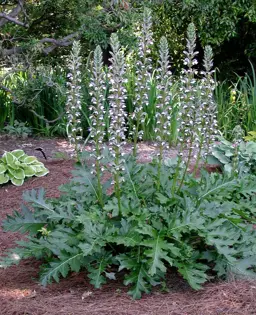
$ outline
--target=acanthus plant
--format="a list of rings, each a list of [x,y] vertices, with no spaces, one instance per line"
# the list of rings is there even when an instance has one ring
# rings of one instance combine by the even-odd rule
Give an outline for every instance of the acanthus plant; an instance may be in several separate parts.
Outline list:
[[[73,44],[71,53],[69,58],[68,63],[69,72],[67,76],[68,77],[67,88],[67,97],[66,110],[68,123],[66,128],[68,137],[70,142],[74,146],[76,158],[78,158],[79,148],[79,141],[82,140],[81,114],[81,83],[82,81],[80,67],[82,66],[80,53],[81,47],[80,42],[76,41]]]
[[[222,277],[233,275],[256,277],[255,215],[256,203],[256,177],[248,174],[209,174],[204,171],[199,179],[178,170],[180,161],[166,160],[160,165],[161,157],[157,168],[155,162],[141,164],[132,156],[122,156],[122,147],[125,142],[126,126],[125,100],[126,96],[124,54],[116,35],[111,35],[112,48],[110,73],[110,145],[112,156],[111,163],[102,158],[103,154],[101,146],[104,132],[101,122],[104,111],[102,105],[103,93],[101,65],[102,57],[100,49],[96,48],[94,55],[94,70],[91,84],[93,105],[91,109],[93,125],[91,131],[95,147],[94,155],[99,162],[98,166],[110,169],[114,183],[114,191],[108,190],[111,186],[111,181],[107,181],[101,191],[103,199],[99,200],[98,179],[91,176],[92,169],[90,163],[81,163],[73,173],[74,178],[60,189],[64,192],[58,200],[46,198],[43,190],[26,192],[24,198],[27,204],[22,206],[22,211],[7,217],[3,225],[6,231],[18,231],[26,234],[27,240],[18,242],[18,247],[11,250],[1,258],[0,267],[7,267],[27,258],[34,257],[45,262],[41,269],[40,280],[43,285],[67,276],[71,272],[85,271],[91,284],[98,288],[105,284],[108,278],[114,280],[116,276],[125,274],[124,284],[129,286],[129,293],[134,298],[140,298],[143,292],[149,293],[153,285],[164,284],[170,267],[182,275],[192,288],[198,290],[203,284],[214,276]],[[215,108],[210,104],[211,110],[207,108],[207,100],[211,100],[207,82],[202,83],[202,89],[196,90],[194,48],[195,41],[194,26],[190,24],[187,58],[188,69],[184,72],[183,85],[181,92],[182,107],[180,143],[184,149],[189,144],[190,156],[195,145],[200,146],[199,132],[207,116],[199,117],[206,109],[209,113]],[[162,39],[160,65],[164,69],[162,78],[158,76],[158,105],[157,109],[159,113],[157,119],[167,126],[170,115],[164,115],[165,111],[170,111],[167,94],[170,74],[168,69],[166,40]],[[161,130],[158,122],[160,144],[163,148],[167,132]],[[195,119],[195,124],[191,123],[190,119]],[[199,103],[203,98],[206,104]],[[103,133],[100,135],[94,127]],[[201,140],[203,146],[208,144]],[[197,109],[201,104],[202,110]],[[161,99],[166,101],[161,104]]]

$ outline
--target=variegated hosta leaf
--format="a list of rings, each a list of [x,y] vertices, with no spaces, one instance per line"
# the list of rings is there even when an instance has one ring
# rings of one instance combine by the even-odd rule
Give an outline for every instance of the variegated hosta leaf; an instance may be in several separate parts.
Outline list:
[[[24,163],[28,165],[31,164],[35,163],[33,162],[38,162],[37,158],[33,156],[29,156],[24,159]]]
[[[8,171],[10,175],[11,173],[11,176],[17,179],[20,179],[21,180],[25,178],[25,174],[23,170],[24,169],[19,168],[21,169],[13,169],[10,167],[8,167]]]
[[[24,165],[23,167],[22,165],[24,172],[24,173],[26,177],[31,177],[35,175],[36,173],[33,167],[29,165]]]
[[[24,179],[18,179],[14,177],[10,177],[10,179],[13,185],[18,186],[22,186],[24,182]]]
[[[37,159],[36,161],[29,165],[34,166],[44,167],[44,164],[43,163],[38,161]]]
[[[18,150],[20,149],[16,150],[15,150],[11,152],[13,156],[14,155],[19,161],[19,159],[26,154],[25,153],[23,150]]]
[[[30,164],[30,166],[35,172],[36,173],[41,172],[44,167],[45,166],[38,165]]]
[[[4,174],[5,173],[7,169],[5,165],[4,164],[0,164],[0,174]]]
[[[7,183],[9,180],[9,176],[5,174],[0,174],[0,185]]]
[[[6,166],[13,168],[11,169],[16,169],[20,168],[16,165],[16,162],[18,162],[18,159],[13,155],[11,154],[13,153],[7,152],[4,154],[4,158],[3,162],[4,160],[6,164]]]
[[[5,156],[6,162],[9,166],[10,165],[14,164],[15,161],[17,161],[17,159],[12,153],[8,152],[6,152],[4,156]]]
[[[49,172],[50,171],[46,168],[44,167],[42,168],[41,169],[41,170],[35,174],[35,176],[40,177],[42,177],[48,174]]]
[[[21,162],[25,162],[24,161],[28,156],[29,155],[25,154],[19,158],[20,163]]]

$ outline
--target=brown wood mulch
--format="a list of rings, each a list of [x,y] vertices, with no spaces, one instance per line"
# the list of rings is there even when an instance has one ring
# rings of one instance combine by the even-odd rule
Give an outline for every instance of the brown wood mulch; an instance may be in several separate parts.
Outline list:
[[[203,290],[196,292],[190,289],[186,283],[178,276],[170,272],[167,282],[169,292],[161,292],[159,288],[154,290],[150,295],[143,295],[142,300],[134,301],[127,295],[127,289],[122,283],[122,279],[110,282],[101,289],[96,290],[90,285],[85,273],[71,274],[69,278],[61,280],[59,284],[54,283],[44,288],[39,284],[37,279],[40,263],[34,260],[27,260],[16,266],[11,267],[5,270],[0,269],[0,315],[76,315],[80,314],[101,315],[204,315],[220,315],[224,314],[235,315],[251,315],[256,314],[256,282],[250,281],[223,282],[206,284]],[[23,147],[28,154],[32,154],[34,147],[43,146],[49,158],[45,163],[50,172],[46,177],[27,179],[22,187],[17,187],[10,185],[0,187],[0,220],[2,220],[15,209],[19,209],[22,199],[22,193],[26,190],[44,187],[49,197],[59,197],[58,186],[69,180],[73,166],[73,160],[52,160],[52,152],[59,150],[65,151],[66,141],[61,139],[41,140],[29,140],[32,145]],[[3,232],[0,228],[0,255],[7,249],[13,246],[16,240],[20,240],[20,234]],[[15,142],[0,140],[0,155],[2,150],[11,150],[22,146],[25,142],[15,140]],[[40,156],[38,152],[32,155]]]

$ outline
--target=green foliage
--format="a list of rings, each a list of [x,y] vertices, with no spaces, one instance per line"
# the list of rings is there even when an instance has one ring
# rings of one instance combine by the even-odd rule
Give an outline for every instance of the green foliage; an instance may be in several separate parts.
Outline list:
[[[252,141],[246,142],[242,141],[237,144],[234,144],[222,138],[219,143],[214,146],[211,154],[208,158],[208,162],[211,164],[218,164],[222,165],[225,171],[229,173],[234,170],[234,160],[238,158],[238,170],[244,173],[248,173],[255,174],[256,170],[256,143]]]
[[[65,92],[66,94],[66,86],[65,71],[61,68],[52,69],[49,67],[43,67],[41,66],[23,73],[23,77],[19,77],[13,90],[19,103],[19,110],[15,110],[15,116],[21,120],[26,119],[35,132],[51,136],[55,134],[61,135],[65,135],[65,129],[66,121],[64,115],[64,111],[66,99]]]
[[[41,177],[46,175],[49,171],[45,168],[43,163],[39,162],[36,157],[26,155],[23,150],[16,150],[9,152],[5,152],[0,161],[0,185],[6,184],[10,180],[13,185],[20,186],[24,183],[25,178],[34,176]]]
[[[64,110],[66,99],[66,84],[65,73],[62,68],[55,68],[39,66],[32,69],[21,71],[14,74],[9,74],[5,80],[5,83],[12,93],[8,93],[8,99],[3,100],[3,104],[0,105],[0,117],[2,114],[4,118],[4,122],[11,126],[8,130],[15,134],[14,127],[14,121],[17,120],[22,124],[26,123],[33,131],[35,133],[43,134],[47,136],[51,136],[56,134],[61,135],[65,135],[65,127],[66,121],[64,115]]]
[[[62,55],[68,53],[66,47],[72,43],[72,39],[64,40],[64,44],[59,45],[59,49],[52,48],[51,41],[44,41],[44,38],[62,39],[71,34],[77,34],[81,39],[83,55],[87,56],[92,49],[100,44],[105,50],[108,46],[111,33],[119,31],[124,43],[132,44],[134,41],[134,35],[132,31],[132,25],[131,21],[136,20],[137,14],[136,10],[132,10],[129,1],[123,1],[119,3],[115,1],[91,0],[58,0],[54,2],[46,1],[35,2],[34,0],[24,3],[24,7],[26,14],[20,13],[19,20],[26,23],[28,27],[21,27],[11,23],[6,24],[2,29],[3,35],[8,33],[8,37],[2,36],[3,44],[3,49],[7,48],[18,47],[24,52],[34,57],[32,62],[44,64],[63,64],[63,60]],[[9,39],[18,34],[19,36],[15,43],[11,44]],[[17,5],[3,7],[4,12],[8,13],[9,10]]]
[[[256,131],[251,131],[247,133],[249,134],[243,138],[245,139],[243,140],[248,141],[250,142],[251,141],[256,142]]]
[[[7,120],[8,114],[10,114],[11,104],[11,94],[6,91],[2,89],[0,89],[0,129],[1,131],[4,127],[4,125]],[[5,79],[5,85],[8,89],[8,85]]]
[[[195,1],[171,0],[167,1],[151,0],[140,1],[136,0],[109,1],[97,0],[56,0],[54,4],[49,1],[29,1],[24,4],[26,14],[20,13],[18,17],[20,21],[26,23],[28,27],[21,27],[12,23],[7,23],[3,28],[2,34],[3,48],[10,49],[14,47],[24,49],[26,53],[33,56],[35,63],[54,64],[63,63],[62,55],[67,53],[67,46],[72,41],[63,41],[56,50],[45,38],[52,38],[57,40],[76,33],[80,36],[84,57],[99,44],[107,54],[109,47],[109,40],[112,33],[117,32],[123,45],[129,48],[133,48],[136,41],[135,34],[144,6],[152,7],[154,23],[154,36],[157,43],[164,34],[168,40],[170,49],[173,53],[173,64],[175,69],[180,71],[182,63],[182,54],[185,44],[184,34],[186,26],[192,21],[196,24],[202,48],[208,44],[214,46],[214,53],[218,55],[218,66],[224,69],[226,75],[230,75],[230,64],[234,72],[235,67],[243,73],[248,67],[247,58],[255,58],[255,4],[250,0],[227,0],[223,6],[223,0],[208,1],[202,0]],[[3,11],[7,13],[12,6],[3,6]],[[231,50],[229,44],[232,39],[235,50]],[[157,47],[156,44],[152,54],[156,57]],[[9,39],[15,37],[15,42]]]
[[[67,276],[72,272],[86,271],[91,283],[98,289],[109,279],[114,281],[121,270],[124,275],[124,284],[129,286],[129,294],[134,298],[140,298],[143,293],[149,293],[152,287],[163,283],[169,269],[172,268],[181,274],[191,287],[197,290],[209,279],[215,276],[224,277],[231,273],[241,276],[255,276],[254,267],[256,262],[255,241],[256,232],[253,226],[256,222],[255,213],[256,199],[255,176],[248,175],[232,177],[220,174],[210,174],[203,172],[199,180],[187,174],[182,187],[173,194],[171,188],[177,162],[162,164],[161,169],[161,186],[157,187],[158,170],[156,162],[141,164],[132,157],[125,157],[125,170],[122,174],[125,180],[121,185],[121,212],[114,193],[107,193],[111,179],[103,185],[103,208],[96,200],[97,179],[91,175],[86,154],[81,157],[82,164],[73,172],[73,180],[60,188],[63,193],[59,199],[46,199],[42,189],[25,193],[24,199],[29,206],[23,206],[20,213],[16,211],[3,222],[4,230],[28,233],[26,241],[18,242],[18,247],[10,250],[1,258],[0,267],[6,267],[29,257],[35,257],[43,262],[40,274],[40,280],[43,285]],[[109,160],[101,163],[107,166]]]
[[[239,124],[246,133],[250,131],[255,131],[256,127],[256,77],[255,70],[251,62],[251,76],[247,73],[243,76],[237,76],[237,80],[230,85],[227,81],[217,83],[215,91],[215,98],[218,108],[218,124],[221,131],[224,137],[230,139],[232,138],[232,130]]]
[[[192,21],[196,26],[199,39],[198,45],[202,47],[209,44],[213,47],[214,55],[217,56],[215,63],[218,68],[221,69],[223,79],[227,77],[234,77],[232,72],[236,71],[242,74],[248,70],[248,58],[255,60],[255,31],[256,27],[255,14],[256,7],[254,2],[250,0],[228,0],[224,2],[221,0],[208,1],[202,0],[172,0],[168,1],[150,0],[145,0],[142,4],[152,8],[154,15],[154,29],[155,37],[158,41],[164,34],[168,40],[170,48],[175,52],[173,56],[173,62],[175,69],[180,70],[182,63],[181,55],[185,45],[184,40],[184,34],[186,26]],[[143,2],[135,1],[138,5]]]
[[[9,125],[5,126],[3,129],[4,132],[11,136],[20,137],[24,139],[31,135],[32,133],[32,131],[30,127],[26,126],[26,123],[20,122],[16,120],[15,120],[13,126]]]

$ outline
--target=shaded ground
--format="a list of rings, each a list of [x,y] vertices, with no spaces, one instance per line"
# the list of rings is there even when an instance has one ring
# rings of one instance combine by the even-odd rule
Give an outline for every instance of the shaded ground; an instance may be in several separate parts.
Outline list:
[[[43,154],[35,149],[39,147],[43,149],[48,159],[56,158],[56,152],[57,154],[57,158],[67,158],[71,156],[73,149],[65,139],[61,138],[53,138],[49,139],[43,138],[37,138],[17,139],[4,136],[0,136],[0,157],[5,151],[9,151],[17,149],[23,149],[27,154],[35,156],[39,158],[43,158]],[[156,148],[152,142],[144,142],[138,144],[138,158],[140,161],[147,162],[151,160],[157,154]],[[178,152],[176,148],[172,148],[164,151],[164,157],[166,158],[175,157]],[[125,145],[124,152],[128,153],[132,152],[132,145],[128,143]],[[86,145],[83,149],[90,151],[92,146]],[[186,149],[184,152],[184,157],[186,157],[188,153]],[[193,155],[196,153],[194,151]]]
[[[44,289],[37,281],[37,275],[40,264],[32,259],[5,270],[0,269],[0,315],[72,315],[159,315],[220,315],[224,314],[235,315],[251,315],[256,314],[256,282],[248,282],[212,283],[205,286],[204,290],[197,292],[192,291],[183,280],[171,272],[167,282],[169,292],[167,293],[156,290],[150,295],[144,295],[140,301],[132,301],[127,294],[127,288],[122,285],[122,279],[110,283],[99,290],[94,290],[83,272],[71,275],[68,279],[61,280],[60,284],[53,284]],[[40,156],[40,152],[34,151],[35,147],[42,146],[49,158],[45,163],[50,172],[46,177],[27,179],[22,187],[7,185],[0,188],[0,220],[4,219],[6,215],[11,213],[15,209],[19,209],[21,203],[23,190],[41,187],[45,188],[49,197],[58,197],[59,193],[57,187],[70,179],[73,164],[72,160],[52,160],[52,153],[58,151],[67,151],[67,143],[62,139],[46,140],[33,139],[25,142],[4,141],[0,139],[0,150],[12,150],[22,146],[26,153]],[[16,233],[7,233],[0,230],[0,255],[8,248],[14,245],[15,240],[20,239],[20,235]],[[145,160],[149,159],[153,151],[149,150],[150,146],[145,145],[144,156]]]

